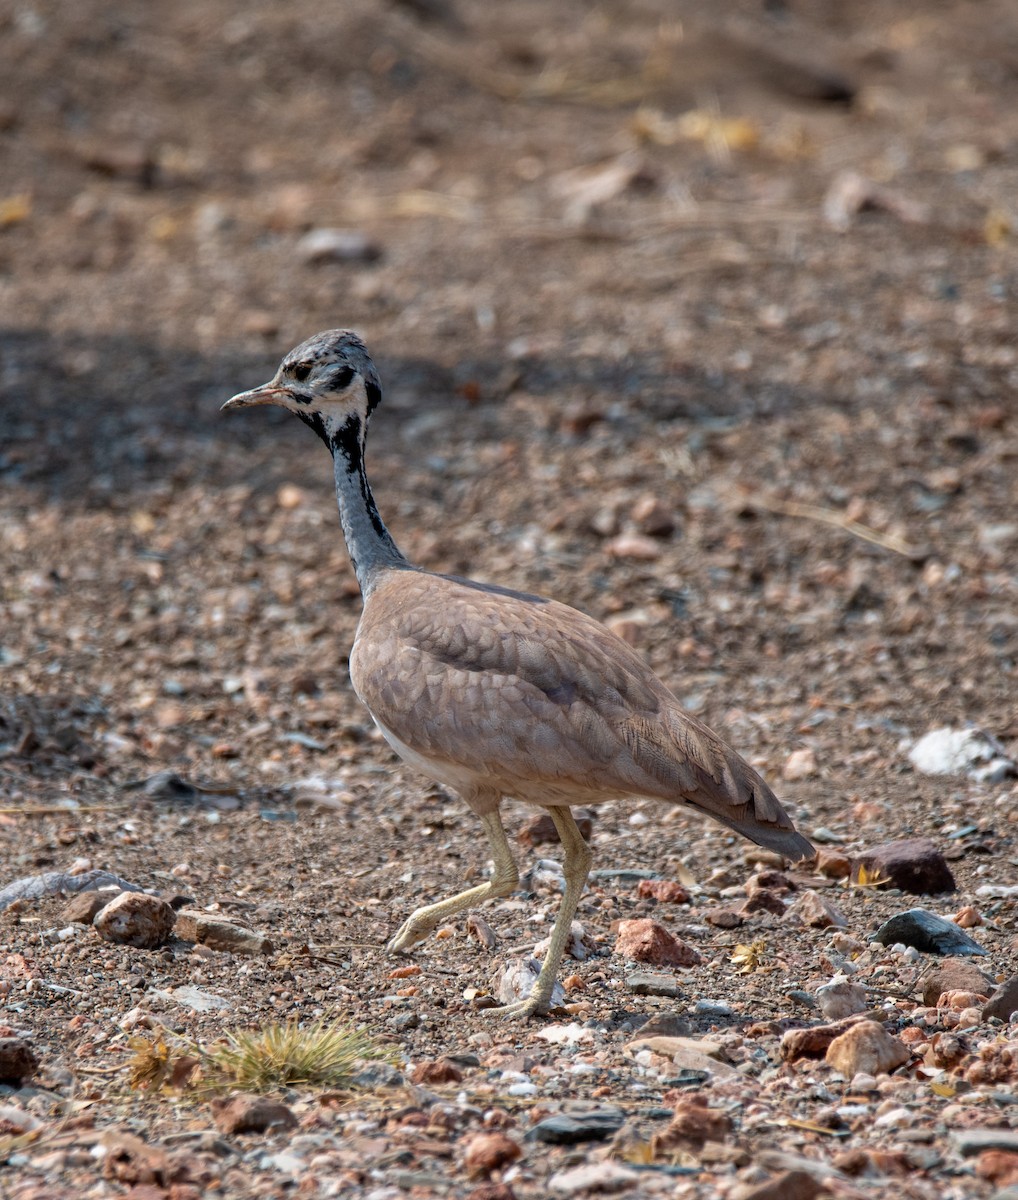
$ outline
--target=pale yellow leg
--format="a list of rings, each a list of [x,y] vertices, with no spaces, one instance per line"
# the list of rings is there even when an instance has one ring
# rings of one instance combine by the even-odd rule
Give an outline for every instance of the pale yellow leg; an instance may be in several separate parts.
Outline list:
[[[519,876],[501,819],[497,804],[491,811],[479,814],[486,831],[494,863],[494,871],[491,880],[447,899],[418,909],[403,924],[386,947],[390,952],[407,953],[432,933],[442,922],[465,909],[491,898],[498,898],[510,895],[517,885]]]
[[[559,967],[571,935],[571,927],[588,875],[591,863],[591,852],[568,808],[549,806],[548,811],[556,827],[564,851],[563,868],[566,881],[566,887],[552,931],[549,948],[544,958],[541,969],[529,996],[525,999],[505,1006],[484,1011],[503,1017],[529,1016],[546,1012],[552,995]]]

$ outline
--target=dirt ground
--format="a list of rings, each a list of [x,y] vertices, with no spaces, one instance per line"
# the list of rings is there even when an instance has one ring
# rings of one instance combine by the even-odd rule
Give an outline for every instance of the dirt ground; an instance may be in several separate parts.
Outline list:
[[[1018,342],[1018,13],[1008,0],[560,3],[405,0],[401,3],[32,1],[0,11],[0,885],[41,872],[99,868],[268,934],[273,952],[247,958],[175,941],[152,952],[104,943],[86,926],[61,937],[63,897],[18,903],[0,917],[2,1032],[29,1039],[41,1063],[36,1080],[0,1095],[41,1122],[27,1140],[0,1116],[0,1196],[417,1196],[530,1198],[601,1191],[735,1200],[791,1168],[809,1196],[991,1197],[1018,1180],[1018,1061],[988,1084],[966,1081],[981,1045],[1018,1040],[1016,1026],[975,1024],[943,1071],[928,1044],[956,1019],[917,1000],[931,957],[868,946],[881,921],[916,904],[949,916],[972,904],[993,980],[1017,973],[1018,786],[914,772],[904,744],[936,726],[974,724],[1018,751]],[[930,836],[949,859],[959,892],[923,899],[793,871],[846,914],[860,975],[892,1033],[916,1032],[913,1061],[861,1093],[823,1061],[781,1062],[780,1035],[824,1020],[802,1001],[845,963],[830,933],[759,912],[731,930],[706,919],[740,898],[757,862],[749,845],[687,813],[648,803],[602,805],[593,816],[594,868],[685,881],[688,904],[639,898],[634,875],[595,876],[579,911],[591,954],[568,966],[567,1012],[527,1024],[499,1023],[465,999],[547,934],[559,895],[545,884],[483,910],[499,941],[489,950],[458,921],[414,956],[421,974],[395,979],[383,943],[412,909],[483,878],[487,850],[463,804],[396,761],[351,691],[346,666],[360,601],[338,527],[328,457],[299,423],[269,411],[219,416],[223,399],[268,377],[282,353],[319,328],[355,327],[376,355],[386,389],[367,455],[377,501],[401,548],[421,565],[556,596],[605,620],[636,645],[685,704],[766,773],[806,834],[848,855],[898,837]],[[207,1045],[227,1029],[325,1013],[362,1026],[394,1050],[406,1083],[344,1096],[286,1091],[297,1130],[219,1136],[204,1098],[128,1087],[129,1040],[160,1024]],[[731,1126],[720,1142],[647,1151],[691,1081],[669,1059],[626,1047],[653,1016],[722,1047],[725,1071],[695,1077]],[[634,994],[614,945],[618,920],[651,915],[700,952],[674,997]],[[628,1135],[554,1147],[532,1138],[542,1116],[583,1103],[623,1109]],[[477,1167],[470,1140],[499,1127],[523,1151],[518,1161]],[[109,1150],[126,1133],[170,1154],[173,1171]],[[974,1156],[956,1138],[971,1128],[1009,1132],[1013,1145]],[[409,1083],[415,1067],[449,1055],[458,1066],[445,1083]],[[187,985],[230,1006],[196,1013],[172,995]],[[301,239],[321,228],[351,233],[328,255]],[[557,848],[519,846],[524,872]],[[508,804],[513,832],[530,814]]]

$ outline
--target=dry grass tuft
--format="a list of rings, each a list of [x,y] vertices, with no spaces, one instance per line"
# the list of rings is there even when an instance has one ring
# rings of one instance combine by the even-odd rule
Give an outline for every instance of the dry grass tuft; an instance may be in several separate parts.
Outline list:
[[[226,1033],[224,1042],[212,1047],[203,1054],[205,1072],[209,1080],[221,1079],[228,1084],[259,1091],[285,1086],[321,1086],[340,1089],[350,1087],[357,1064],[366,1059],[387,1059],[390,1053],[378,1046],[368,1034],[324,1017],[305,1027],[296,1020],[264,1026],[254,1030],[233,1031]]]

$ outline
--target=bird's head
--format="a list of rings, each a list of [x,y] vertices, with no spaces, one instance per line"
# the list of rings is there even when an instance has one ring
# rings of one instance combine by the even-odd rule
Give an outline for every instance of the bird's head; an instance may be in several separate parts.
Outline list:
[[[361,339],[352,331],[335,329],[320,332],[291,350],[283,359],[273,378],[264,384],[234,396],[222,405],[222,410],[261,405],[275,405],[290,410],[318,433],[331,449],[350,436],[360,438],[371,414],[381,398],[380,382],[374,365]]]

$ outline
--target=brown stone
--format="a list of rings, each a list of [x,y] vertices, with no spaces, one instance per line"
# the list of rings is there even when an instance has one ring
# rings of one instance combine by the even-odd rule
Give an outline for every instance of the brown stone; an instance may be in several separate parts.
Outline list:
[[[176,915],[171,907],[161,898],[137,892],[123,892],[106,904],[94,918],[93,925],[104,940],[144,949],[153,949],[167,940],[174,926]]]
[[[810,888],[801,893],[786,911],[785,918],[811,928],[846,928],[849,923],[847,917],[834,904],[819,893]]]
[[[513,1162],[521,1156],[522,1150],[518,1143],[501,1132],[482,1132],[475,1135],[467,1142],[464,1153],[464,1163],[470,1176],[475,1178],[489,1174]]]
[[[687,903],[690,898],[688,891],[676,881],[660,879],[662,880],[641,880],[637,886],[637,898],[651,898],[661,903]]]
[[[970,991],[989,995],[994,983],[968,958],[950,957],[942,960],[922,977],[923,1003],[928,1007],[936,1006],[941,995],[946,992],[957,991]]]
[[[827,878],[836,879],[848,878],[851,874],[852,866],[850,858],[842,852],[826,848],[819,848],[815,868],[817,873]]]
[[[862,1016],[854,1015],[833,1023],[802,1029],[788,1030],[782,1037],[780,1045],[780,1055],[783,1060],[793,1062],[803,1058],[823,1058],[832,1042],[861,1020]]]
[[[156,1185],[161,1188],[167,1185],[174,1173],[170,1155],[162,1148],[147,1143],[133,1134],[114,1128],[103,1133],[101,1143],[105,1148],[102,1173],[105,1179],[132,1185]]]
[[[699,964],[702,958],[695,949],[674,936],[658,923],[648,918],[624,920],[619,923],[615,952],[628,959],[660,966],[674,966],[687,967]]]
[[[704,915],[705,922],[717,928],[728,929],[736,928],[744,924],[745,918],[741,913],[733,909],[725,908],[709,909]]]
[[[297,1127],[297,1117],[287,1105],[262,1096],[240,1093],[229,1097],[213,1099],[211,1103],[214,1123],[221,1132],[231,1134],[254,1132],[261,1133],[272,1127],[287,1128]]]
[[[694,1093],[680,1099],[675,1107],[673,1118],[663,1131],[654,1135],[651,1141],[654,1158],[681,1150],[699,1149],[708,1141],[723,1141],[733,1128],[730,1116],[722,1110],[709,1108],[706,1097],[699,1093]]]
[[[550,815],[546,811],[533,815],[525,821],[516,836],[521,845],[531,847],[540,844],[552,844],[560,842],[558,832]],[[571,812],[584,839],[589,839],[593,829],[593,815],[589,810],[577,809]]]
[[[786,903],[779,894],[766,888],[758,888],[749,895],[738,911],[743,915],[748,916],[760,913],[769,913],[775,915],[784,916],[786,909]]]
[[[110,901],[113,897],[110,892],[103,893],[94,890],[80,892],[71,897],[64,906],[61,913],[61,918],[64,922],[91,925],[95,917]]]
[[[459,1082],[463,1079],[463,1072],[452,1060],[444,1057],[436,1060],[425,1060],[417,1064],[413,1069],[410,1076],[412,1083],[432,1085]]]
[[[739,1185],[727,1193],[729,1200],[812,1200],[824,1190],[823,1184],[814,1175],[802,1170],[789,1170],[764,1183],[755,1185]]]
[[[1018,1011],[1018,976],[1013,976],[998,987],[992,994],[982,1010],[983,1021],[995,1017],[1008,1022],[1012,1013]]]
[[[654,495],[644,495],[635,502],[630,512],[631,518],[640,533],[652,537],[668,537],[675,529],[675,520],[673,511]]]
[[[516,1194],[509,1184],[501,1182],[485,1182],[472,1189],[467,1195],[466,1200],[516,1200]]]
[[[980,1178],[987,1179],[1003,1188],[1018,1183],[1018,1153],[1012,1151],[988,1149],[979,1154],[975,1167],[976,1173]]]
[[[981,1008],[988,1001],[987,993],[977,994],[969,991],[953,990],[942,993],[937,1002],[937,1007],[956,1012],[962,1012],[970,1008]]]
[[[219,952],[252,955],[272,954],[273,946],[271,939],[244,926],[191,909],[181,909],[177,914],[175,934],[180,939],[202,945]]]
[[[944,856],[929,838],[913,838],[886,843],[858,855],[853,862],[853,878],[859,880],[861,868],[869,881],[880,881],[877,886],[898,888],[908,894],[933,895],[956,890],[956,883]]]
[[[888,1033],[882,1025],[874,1021],[860,1021],[831,1042],[825,1054],[825,1061],[849,1079],[861,1072],[875,1076],[888,1073],[909,1060],[912,1055],[905,1044]]]
[[[755,873],[748,878],[745,885],[746,894],[751,897],[762,890],[779,893],[791,892],[796,890],[796,886],[790,878],[782,872],[777,870],[763,870]]]
[[[0,1082],[19,1087],[25,1079],[32,1077],[38,1068],[38,1058],[29,1044],[23,1039],[11,1036],[0,1037]]]

